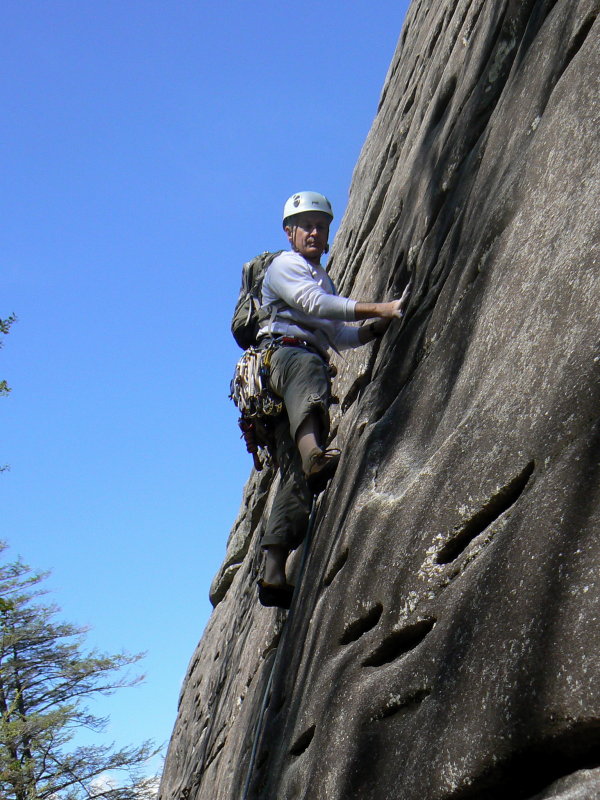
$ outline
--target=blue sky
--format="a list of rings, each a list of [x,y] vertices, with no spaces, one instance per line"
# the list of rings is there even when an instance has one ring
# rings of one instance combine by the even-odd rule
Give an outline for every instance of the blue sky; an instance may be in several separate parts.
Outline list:
[[[47,585],[67,621],[90,626],[89,644],[106,651],[145,651],[146,684],[102,701],[100,711],[112,717],[107,737],[123,744],[149,738],[166,743],[173,726],[181,680],[210,613],[208,587],[221,562],[251,464],[238,435],[236,411],[228,399],[229,380],[239,351],[228,330],[243,262],[264,250],[285,246],[279,220],[284,199],[300,189],[322,190],[331,199],[339,223],[346,203],[353,168],[374,117],[383,82],[400,33],[408,2],[307,2],[302,3],[121,0],[4,0],[0,14],[3,42],[0,212],[2,217],[0,317],[19,316],[0,353],[0,374],[13,389],[0,403],[1,437],[0,463],[12,467],[0,476],[3,529],[10,559],[19,556],[36,568],[53,570]]]

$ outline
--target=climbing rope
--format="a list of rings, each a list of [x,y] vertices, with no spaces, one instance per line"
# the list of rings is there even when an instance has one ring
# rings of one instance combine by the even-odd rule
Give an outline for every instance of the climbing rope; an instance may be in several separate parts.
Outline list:
[[[295,603],[292,604],[282,628],[282,632],[264,692],[259,713],[253,735],[253,743],[244,790],[241,800],[248,800],[260,740],[262,735],[264,719],[269,702],[275,674],[282,648],[280,646],[289,620],[293,615]],[[316,506],[317,494],[313,494],[312,498],[309,518],[302,557],[296,585],[298,591],[301,584],[310,548],[316,515]]]

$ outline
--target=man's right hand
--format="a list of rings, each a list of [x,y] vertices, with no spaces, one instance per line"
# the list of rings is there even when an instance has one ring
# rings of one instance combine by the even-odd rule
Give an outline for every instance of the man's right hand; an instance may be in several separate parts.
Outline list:
[[[409,300],[412,287],[412,281],[405,288],[400,299],[385,303],[357,303],[355,307],[355,316],[356,320],[376,318],[391,320],[397,318],[401,318],[403,315]]]
[[[412,280],[406,286],[400,299],[393,301],[388,305],[391,307],[391,311],[390,318],[400,318],[403,316],[409,300],[412,288]]]
[[[396,317],[402,317],[407,306],[409,301],[412,288],[412,279],[406,286],[400,299],[396,301],[392,304],[396,307],[394,315]]]

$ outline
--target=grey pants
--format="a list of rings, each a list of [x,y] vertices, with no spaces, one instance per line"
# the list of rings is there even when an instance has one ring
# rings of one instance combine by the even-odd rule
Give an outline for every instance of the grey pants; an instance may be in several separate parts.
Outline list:
[[[274,431],[280,476],[280,483],[262,541],[262,547],[277,545],[290,549],[298,547],[306,533],[311,500],[311,494],[306,483],[299,454],[295,442],[295,436],[300,425],[310,414],[316,412],[321,420],[323,442],[325,442],[329,429],[329,413],[330,381],[327,365],[319,356],[300,348],[280,347],[271,358],[270,387],[273,392],[283,398],[286,412],[278,422]]]

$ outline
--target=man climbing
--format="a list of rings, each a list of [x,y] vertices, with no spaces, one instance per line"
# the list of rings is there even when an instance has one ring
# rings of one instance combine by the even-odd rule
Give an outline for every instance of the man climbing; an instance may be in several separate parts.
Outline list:
[[[262,541],[266,556],[264,579],[259,582],[259,598],[262,605],[289,608],[294,587],[287,583],[285,568],[290,551],[298,547],[305,536],[312,496],[323,490],[337,468],[340,451],[326,448],[329,426],[330,376],[329,349],[340,350],[357,347],[383,336],[392,320],[402,316],[411,289],[407,286],[400,300],[384,303],[364,303],[337,295],[333,283],[320,262],[322,254],[328,252],[329,227],[333,217],[331,205],[323,195],[313,192],[300,192],[289,198],[284,207],[283,227],[292,249],[277,256],[268,267],[262,286],[262,304],[259,314],[258,347],[276,346],[270,358],[270,390],[283,399],[286,413],[277,422],[274,434],[280,477],[280,483]],[[357,327],[348,322],[373,319],[370,324]]]

